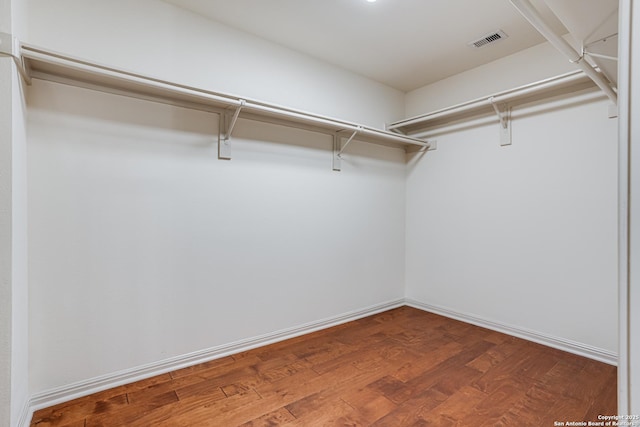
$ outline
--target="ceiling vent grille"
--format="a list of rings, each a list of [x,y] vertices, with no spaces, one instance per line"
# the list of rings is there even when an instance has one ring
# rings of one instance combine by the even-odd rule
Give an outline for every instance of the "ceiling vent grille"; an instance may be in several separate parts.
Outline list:
[[[498,41],[508,37],[506,33],[502,30],[498,30],[488,34],[476,40],[469,42],[468,46],[476,48],[480,48]]]

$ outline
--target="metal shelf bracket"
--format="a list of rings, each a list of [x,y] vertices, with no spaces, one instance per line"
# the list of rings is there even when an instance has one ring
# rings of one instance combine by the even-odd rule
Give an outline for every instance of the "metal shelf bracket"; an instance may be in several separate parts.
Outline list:
[[[494,97],[490,97],[489,100],[500,121],[500,145],[503,146],[512,145],[511,130],[511,109],[505,104],[503,104],[503,110],[501,111],[500,107],[495,101]]]
[[[340,148],[340,141],[341,137],[339,136],[337,132],[333,135],[333,153],[332,170],[335,171],[341,171],[341,162],[342,158],[339,156]]]
[[[341,137],[337,131],[334,135],[333,154],[333,171],[340,171],[341,169],[342,154],[348,146],[357,135],[357,134],[363,130],[363,126],[358,126],[351,135],[348,139],[344,145],[341,145]]]
[[[433,151],[437,150],[437,140],[435,139],[426,140],[427,144],[426,146],[415,146],[417,145],[408,146],[405,150],[406,154],[423,153],[429,151]]]
[[[232,115],[225,111],[224,113],[220,114],[219,128],[218,147],[219,147],[218,154],[218,159],[231,160],[231,144],[230,139],[240,113],[246,102],[244,99],[240,99],[238,105]]]
[[[342,158],[341,156],[347,147],[359,132],[361,132],[363,128],[360,126],[358,126],[358,127],[348,139],[346,142],[339,151],[337,155],[338,157]]]

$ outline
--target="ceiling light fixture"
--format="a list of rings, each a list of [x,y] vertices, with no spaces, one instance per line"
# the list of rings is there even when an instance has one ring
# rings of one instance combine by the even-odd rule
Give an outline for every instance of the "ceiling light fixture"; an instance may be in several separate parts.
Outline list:
[[[367,2],[372,3],[376,1],[377,0],[366,0]]]

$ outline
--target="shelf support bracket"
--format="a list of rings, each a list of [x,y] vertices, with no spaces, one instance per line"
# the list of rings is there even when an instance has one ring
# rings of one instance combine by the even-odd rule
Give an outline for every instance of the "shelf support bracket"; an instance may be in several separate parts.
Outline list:
[[[614,33],[604,37],[598,40],[596,40],[586,45],[582,45],[581,54],[583,56],[587,55],[591,57],[600,58],[618,62],[618,57],[616,56],[607,55],[589,51],[589,48],[597,44],[606,43],[610,38],[614,38],[618,36],[618,33]],[[611,14],[594,30],[598,30],[613,14]]]
[[[342,147],[339,151],[337,155],[339,158],[343,158],[341,156],[347,147],[357,135],[358,133],[362,131],[363,127],[359,126],[357,128]]]
[[[20,57],[19,52],[19,44],[18,40],[13,37],[12,34],[0,32],[0,56],[3,56],[12,58],[22,79],[27,85],[31,85],[31,79]]]
[[[240,113],[246,102],[244,99],[239,99],[240,105],[238,105],[230,119],[229,120],[229,115],[226,111],[220,115],[218,146],[218,159],[231,160],[231,144],[230,139]]]
[[[405,151],[407,154],[422,153],[429,151],[432,151],[437,150],[437,142],[436,138],[431,140],[426,140],[426,145],[422,146],[417,145],[413,145],[406,147]]]
[[[350,143],[351,143],[358,133],[362,131],[362,126],[358,126],[353,133],[348,139],[345,144],[341,146],[341,137],[337,131],[334,135],[333,148],[333,171],[341,171],[342,154]]]
[[[342,159],[339,155],[340,151],[340,139],[341,139],[338,133],[336,132],[333,136],[333,155],[332,170],[335,171],[341,171],[341,164]]]
[[[496,102],[494,97],[490,97],[489,100],[500,121],[500,145],[503,146],[512,145],[511,130],[511,112],[510,108],[503,104],[503,109],[501,112],[500,108]]]

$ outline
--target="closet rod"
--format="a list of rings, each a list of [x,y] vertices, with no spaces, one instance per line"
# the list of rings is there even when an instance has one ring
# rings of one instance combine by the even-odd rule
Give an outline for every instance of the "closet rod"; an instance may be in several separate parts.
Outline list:
[[[549,78],[512,89],[500,92],[489,96],[478,98],[418,116],[392,123],[386,127],[388,130],[397,131],[404,127],[425,124],[430,121],[486,108],[493,108],[493,104],[507,103],[518,99],[563,87],[567,87],[590,79],[580,70],[575,71]]]

